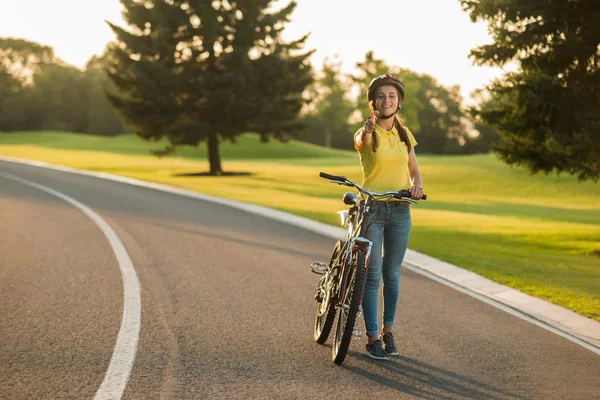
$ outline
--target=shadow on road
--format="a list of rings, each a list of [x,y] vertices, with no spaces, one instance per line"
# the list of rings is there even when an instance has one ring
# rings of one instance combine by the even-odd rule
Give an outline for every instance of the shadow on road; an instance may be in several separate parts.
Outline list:
[[[154,222],[145,222],[146,224],[160,227],[166,229],[172,230],[176,232],[184,232],[202,237],[208,237],[212,239],[218,239],[239,245],[243,245],[260,249],[269,250],[287,254],[293,256],[306,256],[310,258],[317,259],[323,256],[323,254],[305,249],[297,249],[288,247],[278,246],[268,242],[249,239],[245,239],[240,237],[236,237],[231,235],[219,234],[209,229],[202,229],[202,227],[192,229],[173,224],[153,221]]]
[[[415,397],[427,399],[450,399],[457,398],[493,400],[510,399],[524,399],[525,397],[502,390],[470,378],[403,356],[394,357],[391,362],[372,360],[357,352],[351,351],[348,356],[361,359],[374,364],[381,368],[386,370],[385,374],[368,371],[360,367],[353,366],[349,363],[343,363],[342,368],[390,388]]]

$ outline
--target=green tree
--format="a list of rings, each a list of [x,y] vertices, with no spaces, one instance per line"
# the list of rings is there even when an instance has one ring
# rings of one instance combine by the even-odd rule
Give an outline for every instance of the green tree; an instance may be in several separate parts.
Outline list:
[[[88,90],[88,112],[87,116],[88,124],[86,130],[87,133],[98,135],[105,135],[112,136],[126,132],[119,115],[107,98],[107,93],[115,93],[116,89],[106,73],[105,69],[106,65],[106,56],[93,56],[86,64],[85,73],[85,77]]]
[[[500,140],[500,135],[496,128],[487,124],[482,117],[482,111],[488,111],[494,109],[493,99],[488,97],[488,93],[483,89],[477,89],[473,94],[477,105],[469,108],[468,113],[474,129],[477,133],[477,136],[468,137],[463,147],[463,154],[484,153],[489,153],[493,147],[499,144]]]
[[[33,77],[34,81],[32,105],[42,117],[41,129],[54,130],[62,130],[82,133],[86,131],[88,123],[88,89],[83,72],[72,66],[56,61],[57,62],[40,65],[39,70]]]
[[[472,50],[471,55],[479,65],[502,66],[513,60],[519,68],[489,85],[494,107],[481,113],[483,120],[498,128],[503,140],[494,148],[506,163],[526,166],[532,172],[565,172],[578,176],[580,180],[590,179],[597,180],[600,175],[600,82],[600,8],[595,0],[548,1],[544,0],[460,0],[473,21],[488,21],[493,43]]]
[[[52,48],[20,38],[2,37],[0,41],[0,131],[11,131],[35,129],[40,129],[43,118],[44,109],[38,106],[33,91],[33,81],[35,76],[40,70],[41,65],[50,64],[56,61]]]
[[[43,45],[23,39],[17,38],[5,37],[0,39],[0,69],[6,71],[12,76],[18,79],[25,79],[29,78],[36,73],[40,65],[47,64],[51,64],[56,62],[56,58],[51,47]]]
[[[5,98],[10,95],[18,92],[22,87],[22,82],[14,76],[9,72],[6,66],[0,64],[0,98],[4,99]]]
[[[421,74],[415,78],[419,83],[418,88],[413,95],[421,106],[417,112],[420,128],[417,132],[420,153],[444,154],[461,153],[461,148],[466,140],[466,130],[464,123],[465,116],[461,108],[462,99],[460,95],[460,90],[459,86],[445,87],[438,83],[436,79],[426,74]]]
[[[82,71],[65,63],[56,57],[51,47],[22,39],[8,38],[0,38],[0,129],[8,131],[23,130],[56,129],[83,133],[87,127],[87,106],[88,90]]]
[[[354,102],[347,97],[350,91],[349,84],[344,80],[344,76],[341,72],[341,62],[330,60],[326,58],[318,78],[308,89],[311,100],[308,113],[306,112],[304,121],[306,126],[299,135],[299,139],[327,147],[344,148],[349,149],[353,148],[352,142],[349,138],[350,125],[348,121],[354,110]]]
[[[120,91],[119,95],[108,95],[111,101],[138,135],[146,139],[155,140],[167,137],[169,144],[160,154],[167,154],[182,145],[196,146],[206,140],[211,174],[222,174],[219,146],[219,139],[235,140],[236,136],[248,131],[259,133],[265,142],[271,136],[282,139],[298,130],[297,115],[304,103],[303,92],[312,79],[312,71],[308,59],[310,52],[301,52],[306,37],[285,44],[281,39],[281,32],[296,5],[293,1],[282,9],[270,11],[273,0],[194,0],[150,1],[120,0],[125,9],[124,16],[131,29],[127,30],[110,24],[118,39],[111,47],[108,73]]]
[[[9,131],[21,129],[26,125],[27,116],[26,113],[26,108],[23,103],[22,86],[22,82],[10,73],[5,65],[0,65],[0,131]]]
[[[37,122],[31,119],[31,114],[30,110],[31,106],[30,95],[30,88],[25,88],[19,91],[0,98],[0,132],[22,131],[36,128],[35,123]]]

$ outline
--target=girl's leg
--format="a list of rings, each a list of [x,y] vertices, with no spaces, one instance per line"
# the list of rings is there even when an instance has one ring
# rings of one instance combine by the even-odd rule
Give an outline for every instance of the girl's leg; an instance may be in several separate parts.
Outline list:
[[[366,332],[369,338],[369,344],[378,338],[379,334],[378,329],[378,294],[381,277],[382,247],[383,231],[385,220],[386,208],[384,204],[377,209],[377,205],[373,205],[373,209],[369,214],[373,217],[369,219],[369,226],[364,236],[372,242],[372,247],[363,296],[363,301],[362,305]]]
[[[411,227],[410,204],[406,203],[399,203],[391,206],[391,211],[384,232],[384,252],[382,266],[384,308],[383,317],[383,333],[390,332],[395,320],[396,311],[400,290],[400,273],[401,267],[406,251],[410,235]]]

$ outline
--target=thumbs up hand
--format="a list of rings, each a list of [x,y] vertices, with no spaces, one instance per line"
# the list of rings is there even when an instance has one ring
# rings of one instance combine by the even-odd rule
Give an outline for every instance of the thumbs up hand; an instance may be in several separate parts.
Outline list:
[[[375,126],[376,118],[375,113],[371,110],[369,119],[367,119],[365,123],[362,131],[368,134],[372,134],[374,130]]]

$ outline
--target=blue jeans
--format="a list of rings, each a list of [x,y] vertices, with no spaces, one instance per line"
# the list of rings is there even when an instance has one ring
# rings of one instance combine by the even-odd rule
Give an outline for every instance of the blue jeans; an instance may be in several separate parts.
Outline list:
[[[383,297],[384,301],[383,314],[383,326],[390,326],[394,324],[396,309],[400,291],[399,281],[401,265],[407,249],[411,228],[410,203],[392,201],[386,202],[382,201],[373,203],[365,221],[368,225],[365,237],[373,242],[363,296],[363,311],[367,336],[379,336],[377,316],[378,312],[378,293],[381,279],[383,279]]]

